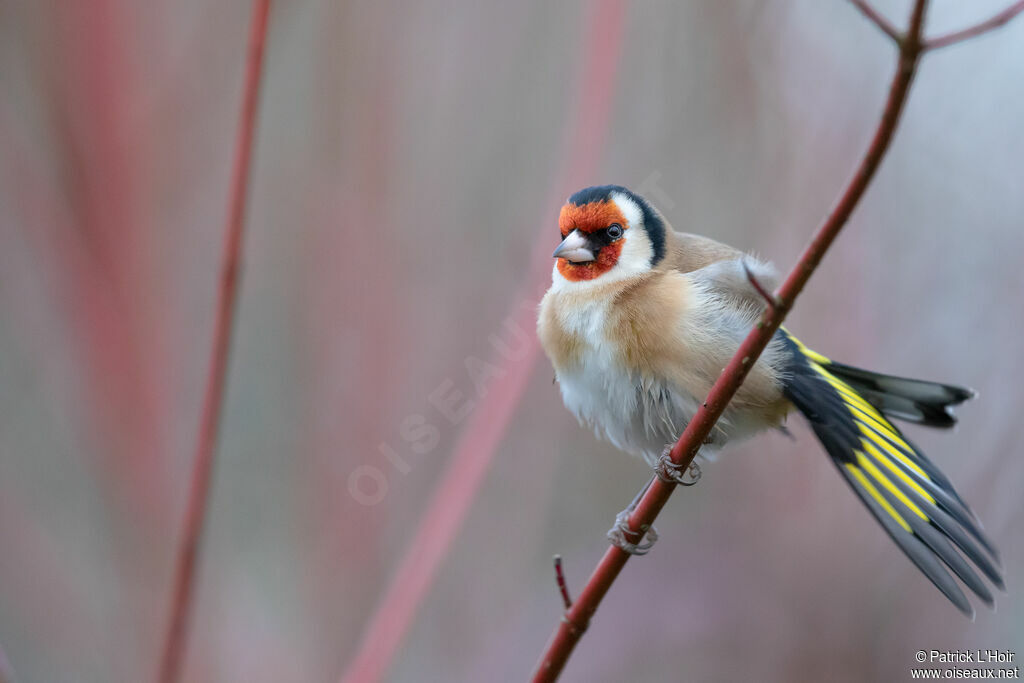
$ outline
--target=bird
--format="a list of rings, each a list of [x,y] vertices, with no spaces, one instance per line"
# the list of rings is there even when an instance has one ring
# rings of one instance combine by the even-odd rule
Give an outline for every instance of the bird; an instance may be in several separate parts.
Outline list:
[[[537,337],[552,364],[564,404],[582,424],[621,450],[639,456],[655,469],[697,411],[711,387],[767,306],[764,294],[778,278],[771,263],[705,236],[674,231],[660,212],[643,197],[618,184],[584,188],[569,197],[558,216],[559,237],[551,285],[539,304]],[[900,549],[961,612],[973,619],[975,610],[953,575],[985,604],[994,608],[994,597],[987,582],[1005,592],[999,553],[974,513],[939,468],[899,430],[893,419],[946,429],[956,423],[952,408],[975,396],[969,388],[878,373],[838,362],[809,348],[784,327],[776,332],[700,449],[698,460],[710,460],[727,444],[735,444],[767,430],[783,430],[789,414],[801,413],[840,474]],[[628,551],[640,553],[636,546],[619,545]]]

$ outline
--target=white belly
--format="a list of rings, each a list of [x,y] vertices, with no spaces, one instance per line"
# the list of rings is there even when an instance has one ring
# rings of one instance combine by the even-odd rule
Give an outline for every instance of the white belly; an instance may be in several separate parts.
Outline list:
[[[694,398],[680,393],[660,382],[633,376],[614,367],[598,351],[588,351],[584,356],[583,368],[557,373],[564,404],[581,422],[592,427],[599,438],[605,438],[622,450],[642,457],[652,465],[666,445],[673,443],[697,410],[698,403]]]
[[[703,387],[700,382],[677,383],[664,376],[651,376],[627,369],[628,365],[620,358],[618,346],[606,337],[608,307],[615,299],[605,296],[577,296],[569,300],[558,300],[568,285],[555,269],[553,283],[542,305],[557,318],[548,324],[557,325],[574,340],[572,360],[555,368],[564,403],[581,422],[592,427],[599,438],[605,438],[622,450],[642,457],[653,465],[667,445],[674,443],[696,413],[711,386]],[[781,416],[765,410],[734,403],[729,406],[716,424],[701,451],[701,455],[710,456],[726,443],[744,439],[763,429],[776,426]],[[741,339],[752,322],[737,313],[736,320],[688,320],[689,325],[733,323],[739,330],[735,336]],[[666,334],[678,333],[678,323],[666,321]],[[570,283],[575,291],[590,285],[584,283]],[[684,367],[675,376],[689,377]],[[723,358],[731,355],[723,350]],[[691,395],[698,390],[701,396]],[[694,377],[704,376],[695,372]]]
[[[582,351],[580,364],[571,369],[555,370],[565,405],[582,423],[592,427],[598,437],[606,439],[623,451],[643,457],[650,464],[654,464],[666,446],[674,443],[696,413],[705,396],[696,397],[667,380],[642,375],[624,370],[624,365],[616,357],[616,351],[594,325],[586,338],[601,340],[596,344],[587,344]],[[775,426],[762,413],[739,409],[730,406],[716,424],[699,455],[711,458],[725,443],[743,440],[764,429]]]

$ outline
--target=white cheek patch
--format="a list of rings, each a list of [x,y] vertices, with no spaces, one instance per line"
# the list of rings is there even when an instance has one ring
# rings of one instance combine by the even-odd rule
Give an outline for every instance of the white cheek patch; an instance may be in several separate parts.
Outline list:
[[[611,198],[628,222],[629,227],[624,234],[625,242],[617,264],[611,272],[616,272],[626,275],[636,274],[650,270],[654,252],[653,246],[646,232],[641,208],[628,196],[619,192],[613,192]]]
[[[643,224],[643,216],[641,208],[628,196],[620,192],[614,192],[609,196],[626,219],[630,227],[636,227]]]

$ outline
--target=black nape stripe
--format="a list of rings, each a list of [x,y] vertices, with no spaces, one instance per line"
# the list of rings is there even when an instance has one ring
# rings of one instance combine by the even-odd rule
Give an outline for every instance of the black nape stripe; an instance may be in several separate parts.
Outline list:
[[[641,209],[645,229],[651,242],[654,253],[651,262],[652,266],[657,265],[666,255],[666,231],[664,223],[657,211],[652,207],[646,199],[622,186],[616,185],[602,185],[585,188],[575,193],[569,197],[568,202],[577,206],[581,206],[589,203],[607,201],[614,192],[622,193],[634,201]]]

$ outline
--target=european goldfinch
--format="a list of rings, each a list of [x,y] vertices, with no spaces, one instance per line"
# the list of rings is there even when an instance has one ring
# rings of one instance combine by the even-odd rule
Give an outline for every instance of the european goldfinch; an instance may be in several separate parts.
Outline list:
[[[537,334],[554,368],[565,406],[581,421],[622,450],[642,457],[654,467],[667,445],[675,442],[744,338],[759,319],[766,303],[748,278],[752,277],[771,288],[775,273],[769,264],[706,237],[675,232],[646,200],[622,186],[589,187],[574,194],[561,209],[553,281],[540,306]],[[993,605],[993,594],[975,572],[975,567],[994,585],[1005,590],[996,549],[981,530],[981,525],[947,479],[888,419],[895,418],[935,427],[950,427],[955,421],[950,408],[974,396],[970,389],[874,373],[839,363],[811,350],[783,328],[777,333],[736,394],[700,453],[705,456],[765,429],[782,428],[786,415],[795,409],[804,415],[841,475],[908,557],[962,612],[973,617],[973,608],[947,567],[986,604]]]

